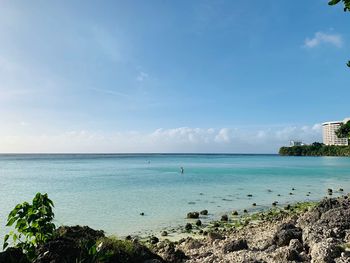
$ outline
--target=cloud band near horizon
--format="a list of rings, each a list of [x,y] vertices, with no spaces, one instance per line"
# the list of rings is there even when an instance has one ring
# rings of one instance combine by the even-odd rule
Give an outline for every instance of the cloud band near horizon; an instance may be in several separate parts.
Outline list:
[[[301,140],[306,143],[310,143],[321,140],[321,124],[316,124],[311,126],[287,126],[275,128],[253,129],[249,128],[223,128],[219,129],[209,128],[208,129],[183,127],[171,129],[157,129],[151,132],[137,132],[133,131],[125,132],[118,132],[107,134],[102,132],[86,131],[72,131],[55,134],[27,135],[22,136],[16,135],[2,135],[0,138],[0,152],[5,153],[152,153],[150,152],[168,153],[277,153],[280,146],[289,145],[289,140]]]

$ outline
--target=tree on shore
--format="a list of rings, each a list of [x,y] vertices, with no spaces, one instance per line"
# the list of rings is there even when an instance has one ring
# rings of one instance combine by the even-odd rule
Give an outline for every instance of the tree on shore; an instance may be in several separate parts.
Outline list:
[[[337,131],[336,132],[337,137],[342,138],[350,138],[350,121],[349,121],[346,123],[341,124]]]
[[[350,0],[331,0],[328,4],[333,6],[334,5],[339,4],[337,3],[343,2],[344,6],[344,12],[349,11],[350,13]],[[347,66],[350,67],[350,61],[348,61]]]
[[[350,146],[325,145],[321,143],[314,143],[310,145],[297,146],[287,147],[281,147],[279,151],[279,154],[283,156],[350,156]]]

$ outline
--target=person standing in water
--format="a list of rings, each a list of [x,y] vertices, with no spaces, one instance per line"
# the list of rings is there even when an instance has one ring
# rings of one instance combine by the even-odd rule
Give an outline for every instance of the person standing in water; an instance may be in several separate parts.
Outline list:
[[[184,174],[184,168],[182,167],[180,167],[180,170],[181,174]]]

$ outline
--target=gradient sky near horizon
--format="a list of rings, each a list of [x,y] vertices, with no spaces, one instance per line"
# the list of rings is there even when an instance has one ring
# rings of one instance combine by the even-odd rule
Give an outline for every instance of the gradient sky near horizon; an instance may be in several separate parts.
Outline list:
[[[274,153],[293,138],[308,142],[321,141],[321,122],[349,117],[350,71],[345,65],[350,56],[350,13],[344,13],[341,6],[329,7],[326,0],[302,1],[222,1],[166,1],[162,0],[140,1],[11,1],[2,0],[0,7],[0,152],[221,152],[244,153]]]

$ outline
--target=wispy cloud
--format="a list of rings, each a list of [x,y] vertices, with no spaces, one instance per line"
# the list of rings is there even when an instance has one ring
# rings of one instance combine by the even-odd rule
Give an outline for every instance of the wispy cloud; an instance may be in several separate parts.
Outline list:
[[[320,32],[316,32],[313,38],[306,38],[304,42],[304,46],[308,48],[313,48],[318,46],[324,43],[333,45],[334,46],[339,48],[343,46],[343,39],[341,35],[337,34],[326,33],[319,31]]]
[[[131,97],[131,96],[125,93],[110,89],[94,88],[88,88],[88,90],[89,90],[100,93],[111,95],[123,97],[127,97],[127,98]]]
[[[149,76],[148,74],[142,71],[141,70],[138,74],[136,79],[138,80],[136,81],[142,82],[146,80]]]

